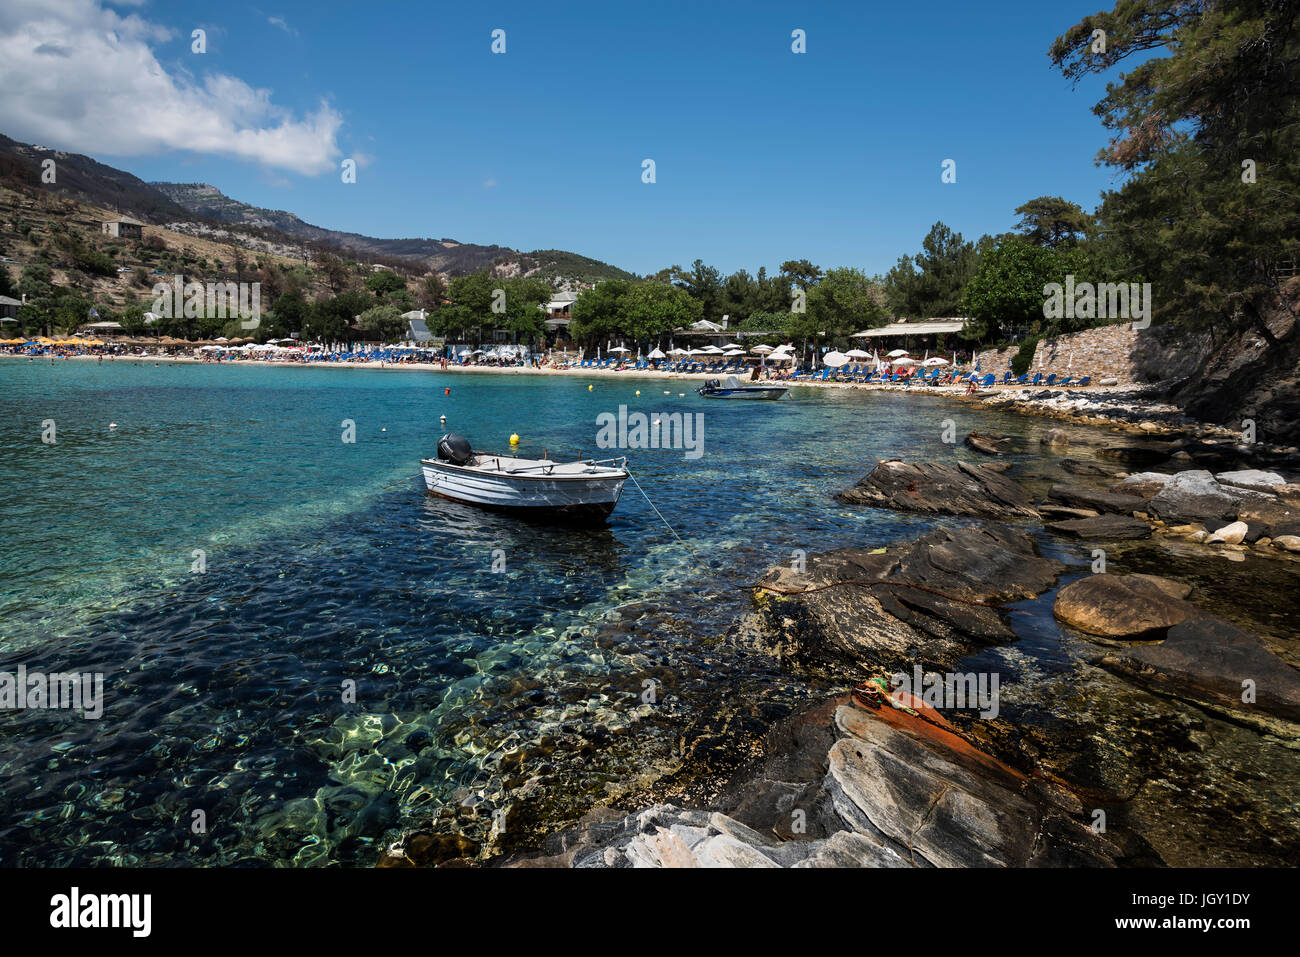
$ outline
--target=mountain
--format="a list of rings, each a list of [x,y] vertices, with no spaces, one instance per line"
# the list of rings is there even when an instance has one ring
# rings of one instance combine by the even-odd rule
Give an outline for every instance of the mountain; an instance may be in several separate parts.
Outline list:
[[[218,232],[243,237],[252,246],[290,253],[307,246],[330,247],[359,260],[404,260],[413,265],[457,276],[491,267],[504,275],[536,274],[549,280],[591,282],[612,278],[634,278],[631,273],[589,257],[561,250],[518,251],[506,246],[461,243],[449,238],[384,239],[311,225],[289,211],[263,209],[228,197],[213,185],[149,182],[83,155],[18,142],[0,133],[0,182],[20,187],[50,189],[69,198],[183,232],[210,236]],[[42,183],[42,161],[55,160],[55,183]]]
[[[21,143],[0,133],[0,181],[28,187],[54,187],[56,192],[87,204],[121,212],[149,222],[162,222],[191,215],[185,209],[138,177],[101,163],[87,156]],[[54,160],[54,183],[46,184],[42,178],[44,160]]]
[[[320,227],[306,222],[291,212],[261,208],[230,198],[210,184],[153,182],[148,184],[172,202],[196,216],[226,224],[262,229],[272,229],[306,243],[322,243],[350,251],[355,258],[390,257],[418,260],[432,269],[454,275],[473,272],[494,266],[505,275],[539,273],[544,276],[590,282],[611,278],[634,278],[630,273],[589,257],[561,250],[541,250],[525,253],[504,246],[462,243],[450,238],[385,239]]]

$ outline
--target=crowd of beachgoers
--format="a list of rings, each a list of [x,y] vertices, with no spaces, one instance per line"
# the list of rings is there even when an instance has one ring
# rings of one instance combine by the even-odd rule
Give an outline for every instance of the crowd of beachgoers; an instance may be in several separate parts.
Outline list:
[[[850,362],[835,366],[798,362],[794,355],[754,356],[721,360],[621,358],[585,359],[548,355],[510,356],[481,353],[450,355],[433,350],[405,347],[333,348],[270,345],[233,347],[163,347],[121,343],[76,344],[50,341],[0,345],[0,356],[36,359],[146,360],[164,362],[378,368],[398,367],[445,371],[707,378],[733,376],[744,381],[767,381],[806,385],[865,386],[903,389],[936,388],[968,394],[1004,388],[1094,388],[1094,377],[1041,372],[1016,376],[1009,370],[989,371],[979,367],[953,366],[942,358],[915,359],[903,354],[868,362]]]

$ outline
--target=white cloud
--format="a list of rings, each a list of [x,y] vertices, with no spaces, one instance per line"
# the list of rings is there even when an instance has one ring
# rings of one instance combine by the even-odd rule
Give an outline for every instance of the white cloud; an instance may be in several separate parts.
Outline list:
[[[285,32],[293,36],[297,36],[297,31],[291,28],[283,17],[275,16],[268,16],[266,21],[270,24],[279,27]]]
[[[314,112],[299,117],[272,102],[270,90],[254,88],[234,76],[210,73],[201,79],[167,73],[154,55],[152,46],[177,38],[172,31],[134,14],[123,16],[93,0],[5,0],[0,5],[0,36],[6,37],[0,60],[0,130],[17,139],[74,151],[124,156],[155,154],[174,149],[233,157],[312,176],[334,170],[341,152],[337,140],[343,117],[323,100]],[[202,67],[202,55],[193,55],[197,67]]]

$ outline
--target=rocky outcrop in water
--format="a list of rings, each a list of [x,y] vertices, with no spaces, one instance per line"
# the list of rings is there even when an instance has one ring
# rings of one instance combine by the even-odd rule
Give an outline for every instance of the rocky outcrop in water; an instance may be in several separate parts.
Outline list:
[[[1190,587],[1158,576],[1136,574],[1132,575],[1093,574],[1066,585],[1058,592],[1053,609],[1055,616],[1066,624],[1092,635],[1128,639],[1160,637],[1172,626],[1200,614],[1196,606],[1185,600],[1191,591]]]
[[[1102,659],[1102,664],[1143,685],[1180,698],[1225,709],[1231,716],[1295,738],[1296,727],[1282,728],[1268,719],[1276,717],[1292,723],[1300,720],[1300,673],[1266,648],[1257,636],[1218,618],[1204,615],[1184,621],[1170,628],[1166,639],[1158,644],[1132,647]]]
[[[817,707],[774,730],[770,757],[736,779],[716,810],[688,810],[661,804],[623,817],[606,811],[551,840],[544,856],[513,861],[511,866],[634,867],[963,867],[1112,866],[1127,856],[1123,839],[1093,832],[1084,806],[1071,791],[1047,779],[1024,774],[971,745],[931,708],[895,709],[886,703],[870,709],[844,696]]]
[[[932,514],[977,516],[987,518],[1037,518],[1031,496],[1022,486],[991,467],[961,463],[954,465],[934,463],[907,464],[897,459],[880,463],[857,484],[835,496],[842,502]]]
[[[842,673],[873,672],[881,668],[949,665],[971,648],[1014,640],[997,605],[1037,595],[1051,587],[1065,566],[1037,554],[1032,538],[1022,531],[997,526],[935,530],[910,543],[879,550],[850,548],[808,557],[802,572],[786,565],[771,569],[754,593],[757,610],[742,626],[746,639],[772,651],[785,662],[807,668],[834,667]]]

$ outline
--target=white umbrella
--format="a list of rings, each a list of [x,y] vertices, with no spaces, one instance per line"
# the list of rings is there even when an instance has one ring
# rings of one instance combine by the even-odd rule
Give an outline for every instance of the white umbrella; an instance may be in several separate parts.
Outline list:
[[[931,367],[940,366],[949,364],[948,360],[941,357],[933,357],[923,361],[921,366]]]
[[[725,351],[723,355],[727,357],[732,357],[744,355],[746,351],[742,348],[733,348]]]
[[[844,354],[850,359],[861,360],[872,358],[871,354],[863,350],[857,349],[853,349]]]
[[[850,356],[837,351],[826,353],[822,360],[824,365],[832,367],[839,367],[844,365],[850,361]]]
[[[892,359],[894,358],[907,356],[909,352],[905,349],[897,349],[887,353],[887,357]]]
[[[660,359],[665,358],[665,353],[657,347],[647,355],[649,359]]]
[[[723,349],[715,345],[711,345],[699,350],[701,354],[712,354],[719,355],[723,354]]]
[[[751,353],[763,355],[772,353],[772,352],[776,351],[773,347],[765,345],[759,345],[750,349]]]
[[[670,348],[668,355],[680,356],[689,354],[688,350],[683,349],[680,347]]]
[[[609,349],[608,351],[612,352],[625,353],[630,351],[628,348],[620,346]]]
[[[909,357],[904,356],[894,360],[892,364],[896,367],[910,367],[920,365],[919,361]]]
[[[744,347],[736,343],[725,343],[720,348],[724,350],[742,349],[742,352]]]

